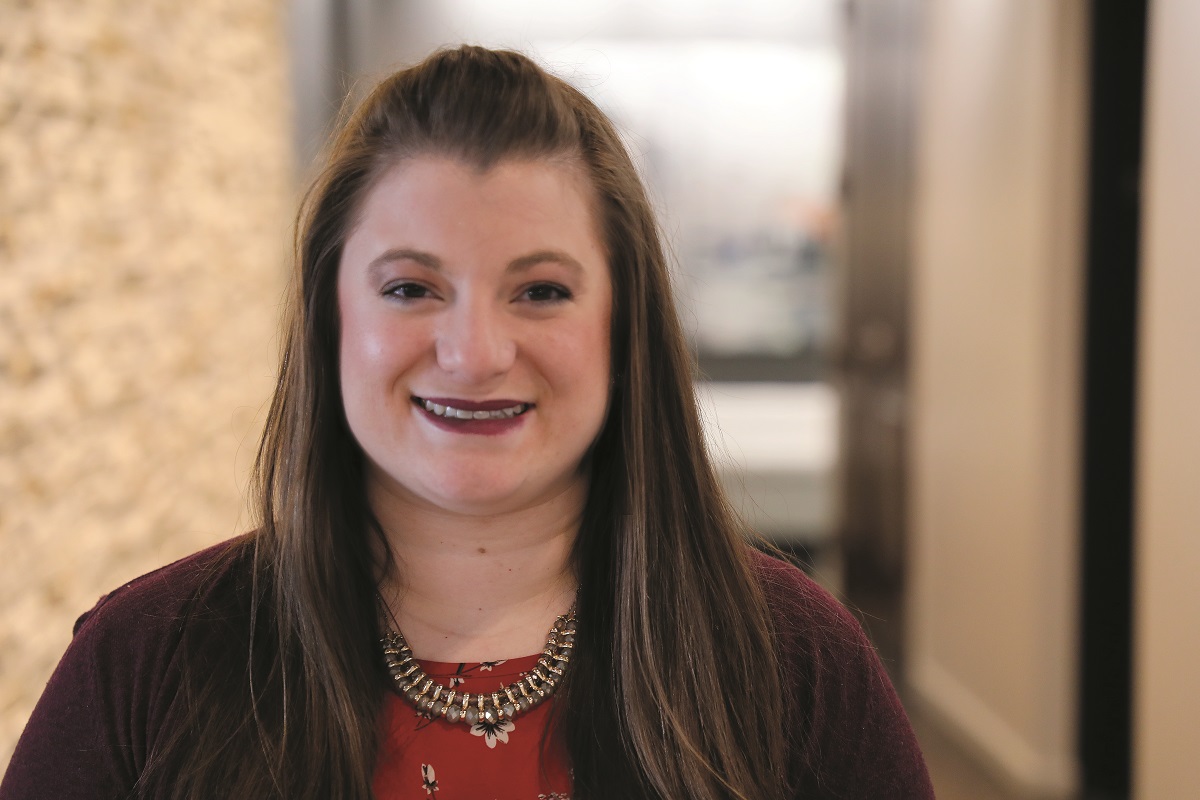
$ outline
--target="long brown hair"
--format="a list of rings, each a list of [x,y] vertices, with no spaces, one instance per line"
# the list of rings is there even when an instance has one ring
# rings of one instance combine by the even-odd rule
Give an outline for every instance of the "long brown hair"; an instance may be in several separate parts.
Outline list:
[[[183,676],[189,722],[151,753],[143,793],[176,797],[370,798],[384,681],[377,658],[374,599],[379,565],[372,562],[372,537],[382,535],[366,503],[361,453],[345,423],[338,376],[339,324],[335,284],[341,251],[365,195],[385,170],[405,157],[450,155],[485,170],[502,159],[565,159],[583,165],[594,187],[613,281],[612,343],[613,386],[608,417],[591,455],[591,485],[573,555],[579,581],[577,653],[555,706],[553,733],[564,738],[573,768],[575,798],[781,798],[786,796],[782,691],[770,622],[735,516],[730,512],[705,451],[692,385],[694,367],[673,305],[667,262],[653,213],[633,164],[608,118],[582,94],[517,53],[463,47],[441,52],[380,82],[345,122],[330,149],[326,166],[305,198],[297,224],[297,267],[280,376],[258,455],[256,481],[262,526],[229,555],[251,563],[249,584],[240,588],[248,643]]]

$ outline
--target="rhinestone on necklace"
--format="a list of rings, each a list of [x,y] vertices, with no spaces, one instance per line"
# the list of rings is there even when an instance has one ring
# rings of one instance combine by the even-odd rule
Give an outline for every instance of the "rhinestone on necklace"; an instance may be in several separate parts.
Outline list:
[[[552,695],[564,676],[574,645],[576,626],[575,610],[573,606],[568,613],[557,618],[548,635],[546,644],[535,666],[519,680],[490,695],[461,692],[448,688],[429,677],[416,661],[407,642],[398,630],[389,630],[382,639],[384,662],[393,680],[391,687],[420,711],[432,717],[441,717],[452,723],[461,722],[471,726],[481,722],[492,724],[512,718],[536,706]]]

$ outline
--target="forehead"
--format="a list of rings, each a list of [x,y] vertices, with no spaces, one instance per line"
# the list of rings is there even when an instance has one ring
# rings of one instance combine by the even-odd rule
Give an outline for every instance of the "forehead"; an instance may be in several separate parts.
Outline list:
[[[387,168],[364,195],[349,234],[343,256],[353,255],[364,248],[427,244],[455,249],[485,242],[498,249],[528,246],[536,241],[542,246],[567,246],[603,250],[597,214],[596,193],[583,165],[576,159],[509,159],[484,169],[455,158],[439,156],[409,157]]]

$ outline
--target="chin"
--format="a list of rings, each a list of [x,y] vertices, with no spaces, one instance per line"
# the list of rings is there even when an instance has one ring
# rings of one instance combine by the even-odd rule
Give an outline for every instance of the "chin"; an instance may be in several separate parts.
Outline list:
[[[430,481],[423,487],[411,487],[410,492],[431,505],[452,512],[472,515],[503,512],[520,508],[528,504],[531,498],[525,496],[519,483],[503,484],[487,483],[479,473],[465,472]]]

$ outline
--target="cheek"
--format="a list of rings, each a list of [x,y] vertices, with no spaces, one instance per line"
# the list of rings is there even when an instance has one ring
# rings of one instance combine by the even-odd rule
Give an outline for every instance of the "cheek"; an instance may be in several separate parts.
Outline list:
[[[341,345],[341,355],[344,362],[360,368],[383,367],[389,359],[388,337],[376,327],[366,326],[353,322],[343,325]]]
[[[389,318],[369,303],[362,302],[351,293],[339,292],[340,339],[339,350],[342,366],[342,374],[346,374],[348,368],[383,367],[393,355],[388,351],[394,348],[394,343],[402,340],[389,330]]]
[[[396,354],[389,352],[388,342],[393,342],[397,339],[388,335],[386,329],[365,310],[357,307],[352,303],[341,302],[339,311],[341,316],[339,351],[339,376],[344,404],[348,413],[361,412],[361,407],[388,377],[390,365],[396,360]]]
[[[583,390],[596,394],[598,402],[606,404],[611,370],[610,335],[609,327],[606,316],[602,321],[596,321],[575,333],[568,341],[561,343],[559,359],[570,371],[574,382]]]

